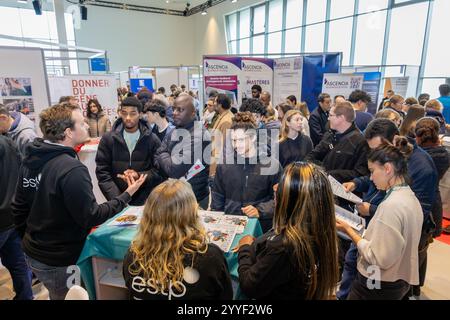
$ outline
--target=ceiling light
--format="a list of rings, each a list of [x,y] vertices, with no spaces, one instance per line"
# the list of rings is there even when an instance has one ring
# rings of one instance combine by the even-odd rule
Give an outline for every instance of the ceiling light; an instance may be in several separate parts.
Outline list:
[[[27,0],[17,0],[18,3],[23,3],[25,4],[29,1]]]
[[[202,13],[201,11],[201,15],[207,15],[207,13],[206,9],[203,9]]]
[[[235,3],[239,0],[231,0],[231,3]]]

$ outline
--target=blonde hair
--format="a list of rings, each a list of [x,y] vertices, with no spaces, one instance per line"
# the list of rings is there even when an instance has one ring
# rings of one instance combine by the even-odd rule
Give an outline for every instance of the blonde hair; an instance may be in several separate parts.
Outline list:
[[[326,174],[315,165],[305,162],[296,162],[287,166],[279,184],[276,195],[276,203],[273,221],[275,234],[282,235],[285,246],[293,249],[292,259],[296,262],[296,267],[305,272],[309,280],[305,299],[329,299],[334,292],[338,281],[338,259],[336,225],[333,193]]]
[[[283,119],[280,132],[280,141],[278,142],[282,142],[286,140],[288,136],[289,130],[288,122],[290,122],[293,116],[298,114],[302,117],[302,121],[304,117],[301,111],[299,110],[289,110],[285,115],[283,118]],[[302,127],[302,132],[303,130],[303,125]]]
[[[295,109],[296,109],[300,110],[305,118],[309,118],[310,113],[308,107],[307,103],[305,102],[301,102],[299,103],[298,103]]]
[[[270,106],[266,108],[265,124],[271,121],[278,120],[275,115],[275,109],[272,107]]]
[[[179,180],[170,179],[155,187],[150,194],[145,204],[144,210],[138,233],[131,245],[130,249],[134,256],[133,262],[129,267],[130,274],[135,275],[143,274],[144,278],[154,280],[153,286],[161,292],[166,292],[171,284],[178,291],[182,290],[179,284],[183,278],[184,266],[183,261],[186,255],[192,255],[193,260],[196,254],[204,254],[207,250],[207,235],[198,215],[198,205],[194,194],[189,184]]]
[[[426,110],[427,109],[431,109],[437,111],[442,112],[443,108],[443,106],[441,102],[439,100],[435,99],[430,99],[432,100],[427,101],[425,105]]]

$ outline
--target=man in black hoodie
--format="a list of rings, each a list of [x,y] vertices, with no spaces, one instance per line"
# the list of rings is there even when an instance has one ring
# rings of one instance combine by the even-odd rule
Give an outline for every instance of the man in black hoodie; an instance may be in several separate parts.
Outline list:
[[[112,130],[104,135],[101,140],[98,149],[96,157],[96,174],[99,184],[101,190],[107,200],[111,200],[121,194],[127,188],[126,177],[128,176],[137,179],[140,174],[147,174],[147,179],[141,188],[132,198],[130,204],[139,206],[144,204],[148,196],[155,186],[161,183],[163,179],[154,166],[154,155],[159,147],[160,142],[156,135],[152,133],[147,124],[147,122],[141,119],[143,109],[142,105],[138,99],[134,97],[128,97],[123,100],[120,110],[120,117],[114,124]]]
[[[131,197],[139,188],[147,177],[143,175],[136,180],[132,177],[127,177],[129,186],[124,193],[101,205],[97,204],[92,189],[92,185],[88,170],[77,158],[74,147],[88,139],[87,127],[80,109],[76,106],[66,104],[53,106],[40,113],[40,128],[44,137],[35,139],[26,149],[26,154],[19,175],[19,180],[12,206],[14,222],[19,233],[23,236],[22,245],[32,271],[48,290],[51,299],[64,299],[70,285],[68,279],[76,269],[74,267],[82,250],[86,238],[92,227],[99,225],[125,208]]]
[[[33,295],[31,285],[31,272],[28,267],[26,261],[25,256],[21,247],[21,240],[14,226],[11,207],[11,203],[17,183],[20,164],[20,156],[13,140],[0,134],[0,233],[0,258],[3,264],[10,272],[13,283],[14,290],[16,294],[14,299],[21,300],[29,300],[33,299]]]

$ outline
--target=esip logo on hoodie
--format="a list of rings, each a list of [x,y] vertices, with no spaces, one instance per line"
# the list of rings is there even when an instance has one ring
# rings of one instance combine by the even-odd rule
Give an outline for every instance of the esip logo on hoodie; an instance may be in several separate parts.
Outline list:
[[[40,173],[37,177],[33,178],[23,178],[23,188],[35,188],[36,190],[39,188],[39,184],[41,179],[41,175]]]

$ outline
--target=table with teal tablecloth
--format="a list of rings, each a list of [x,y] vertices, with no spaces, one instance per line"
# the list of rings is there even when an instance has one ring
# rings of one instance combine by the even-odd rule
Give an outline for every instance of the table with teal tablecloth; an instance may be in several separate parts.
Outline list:
[[[79,258],[77,264],[80,269],[82,279],[91,299],[95,299],[95,288],[92,263],[92,257],[96,257],[122,261],[128,249],[138,230],[138,226],[111,226],[107,224],[121,214],[120,213],[109,220],[102,225],[88,236],[85,245]],[[241,238],[246,235],[251,235],[258,238],[262,233],[258,219],[249,219],[247,224],[243,233],[236,235],[231,248],[236,246]],[[237,253],[227,252],[225,256],[232,279],[237,280],[238,276],[238,258]]]

